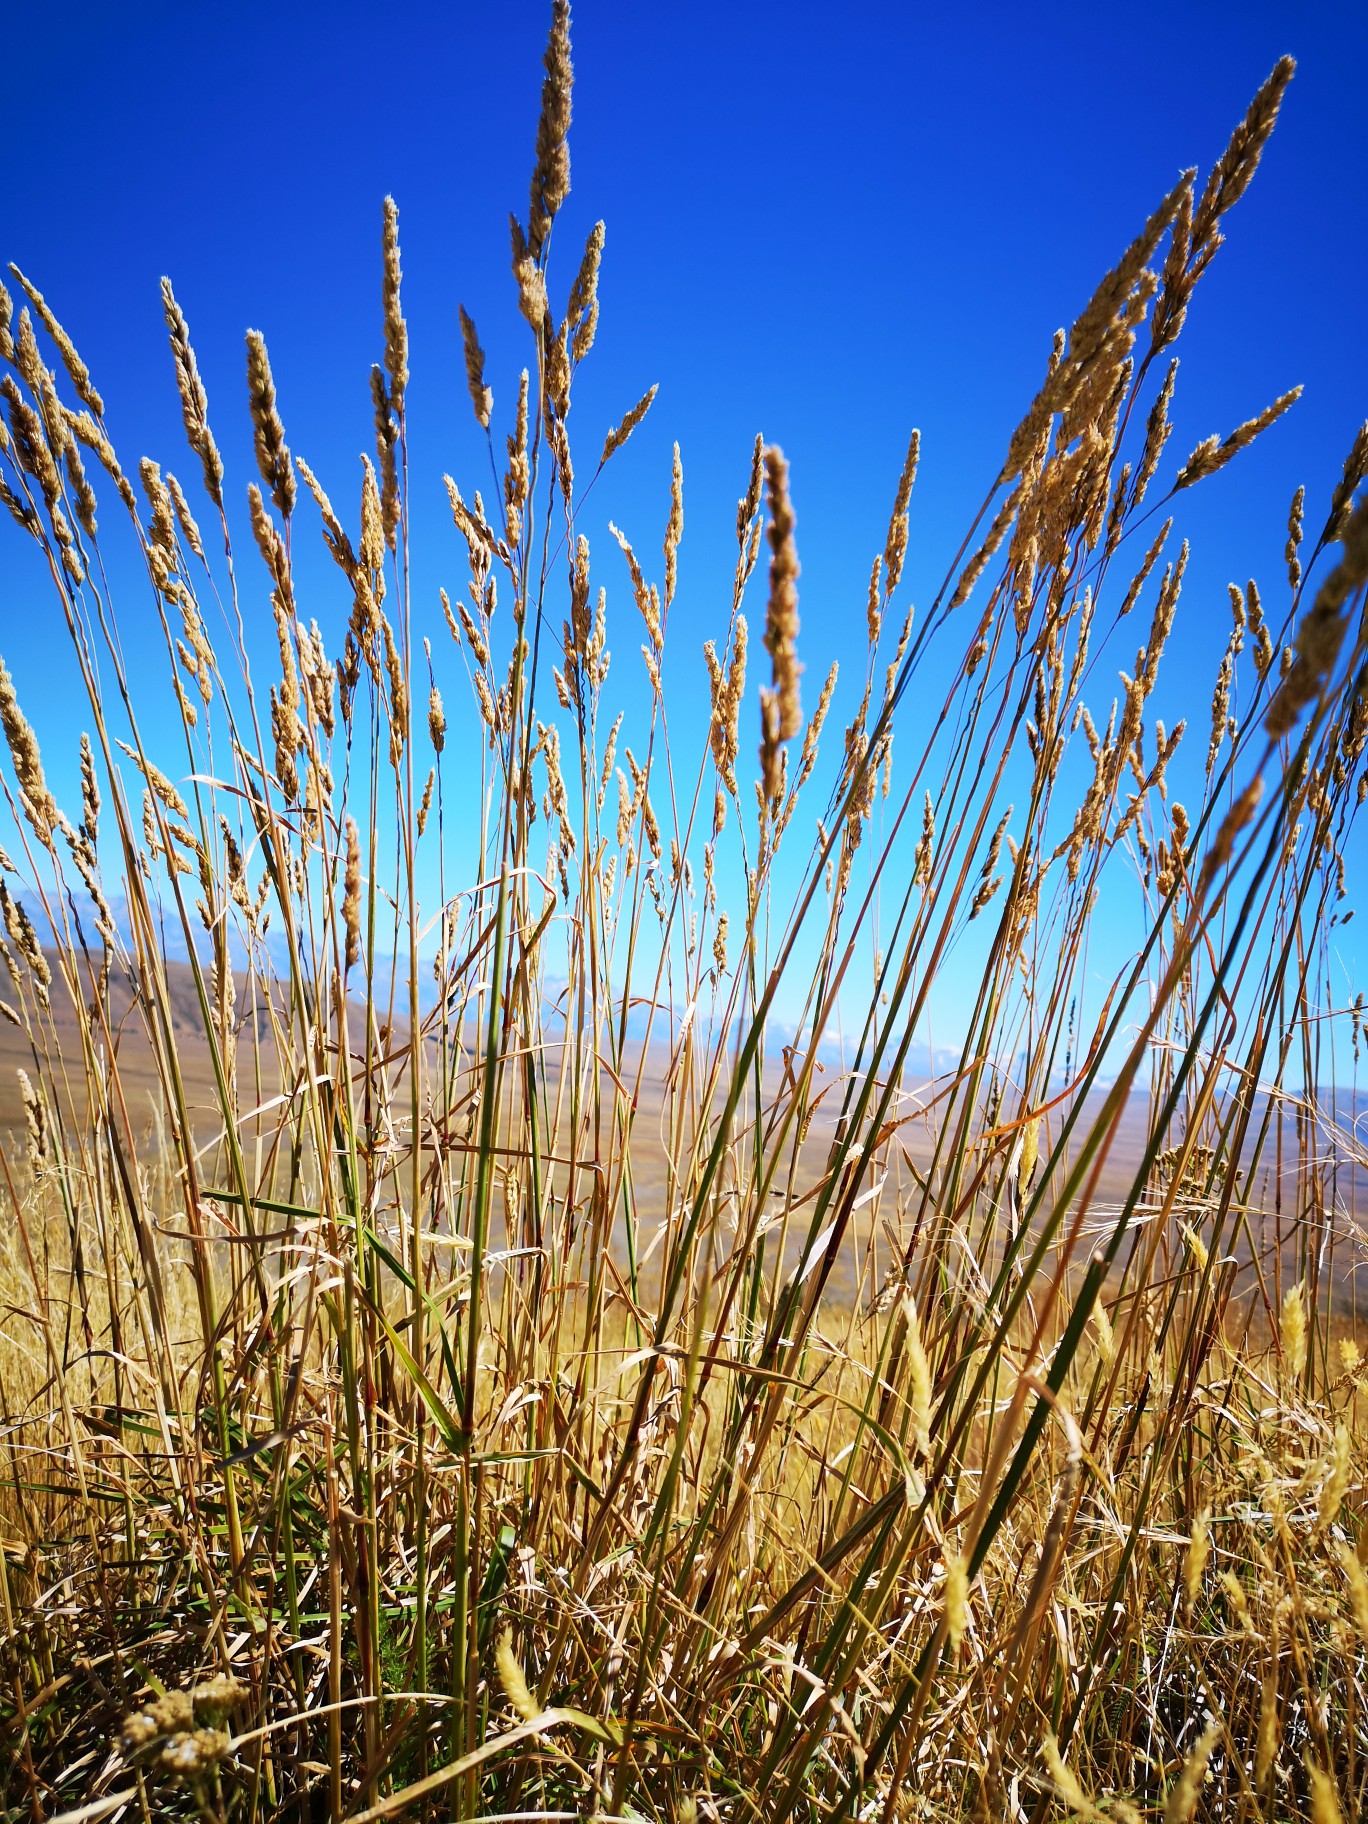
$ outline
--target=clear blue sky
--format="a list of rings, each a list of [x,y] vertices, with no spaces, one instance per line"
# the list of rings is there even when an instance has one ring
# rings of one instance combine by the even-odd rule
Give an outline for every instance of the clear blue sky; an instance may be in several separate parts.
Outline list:
[[[735,507],[755,431],[783,444],[792,464],[801,559],[802,648],[813,686],[831,657],[861,661],[864,581],[883,534],[909,427],[924,433],[905,591],[928,601],[1038,379],[1055,325],[1068,322],[1182,166],[1208,167],[1280,52],[1300,60],[1281,122],[1185,331],[1171,456],[1243,420],[1298,381],[1307,389],[1295,412],[1184,507],[1195,551],[1176,636],[1180,658],[1211,678],[1228,628],[1225,581],[1254,574],[1276,588],[1289,494],[1304,480],[1313,529],[1368,400],[1363,73],[1368,67],[1368,9],[1361,4],[953,5],[635,5],[579,0],[571,198],[556,231],[562,290],[592,221],[607,219],[600,342],[576,386],[581,460],[650,381],[662,386],[651,420],[591,501],[584,526],[610,594],[619,687],[638,643],[606,519],[654,550],[663,531],[671,440],[683,446],[687,520],[672,646],[674,735],[695,709],[700,742],[707,695],[698,646],[725,626]],[[463,579],[440,488],[443,467],[472,487],[489,476],[465,395],[456,302],[476,315],[502,420],[527,351],[507,266],[507,210],[525,211],[548,5],[75,4],[13,8],[7,21],[6,164],[0,247],[44,288],[94,371],[125,466],[146,450],[190,478],[157,292],[166,271],[188,315],[236,498],[252,474],[243,385],[243,330],[260,327],[269,342],[288,437],[353,518],[357,451],[370,446],[367,370],[379,352],[379,218],[385,192],[399,200],[412,360],[410,443],[419,602]],[[0,545],[0,643],[67,797],[75,743],[42,578],[12,530]],[[319,619],[344,612],[338,577]]]

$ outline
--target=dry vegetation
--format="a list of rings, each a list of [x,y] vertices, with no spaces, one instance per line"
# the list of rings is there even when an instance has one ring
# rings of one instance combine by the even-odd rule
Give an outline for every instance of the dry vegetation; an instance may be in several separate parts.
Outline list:
[[[409,588],[405,332],[394,205],[384,211],[384,337],[358,521],[349,524],[287,445],[264,342],[248,338],[248,391],[258,469],[243,541],[183,314],[163,290],[194,483],[117,460],[94,381],[33,284],[0,295],[3,501],[43,555],[86,696],[80,811],[54,802],[35,733],[0,668],[14,835],[3,864],[5,1015],[23,1061],[21,1125],[0,1150],[0,1720],[5,1818],[508,1818],[1357,1820],[1368,1805],[1368,1618],[1361,1362],[1353,1335],[1356,1139],[1314,1087],[1329,1069],[1318,993],[1352,820],[1364,797],[1368,435],[1292,504],[1285,577],[1237,588],[1214,700],[1159,678],[1185,569],[1169,530],[1184,489],[1228,463],[1293,397],[1175,465],[1166,449],[1174,340],[1272,129],[1291,63],[1276,68],[1211,175],[1176,184],[1055,349],[937,599],[914,615],[902,598],[916,437],[868,588],[868,666],[853,690],[799,686],[796,527],[785,460],[758,439],[738,515],[734,597],[706,651],[714,706],[706,742],[666,727],[660,678],[684,519],[678,458],[661,559],[611,550],[616,646],[641,646],[648,683],[634,726],[605,707],[607,614],[578,503],[650,407],[650,395],[573,471],[569,400],[596,333],[601,228],[552,309],[551,227],[569,186],[569,11],[555,0],[529,213],[513,239],[530,355],[515,410],[496,413],[475,326],[463,315],[471,396],[499,478],[490,501],[446,483],[470,572],[423,638]],[[128,515],[166,637],[162,684],[124,674],[96,515]],[[958,1067],[919,1085],[913,1046],[952,957],[976,958]],[[1106,993],[1085,995],[1081,963],[1098,909],[1139,903],[1144,940]],[[292,555],[321,525],[346,609],[309,616]],[[462,663],[484,755],[479,818],[445,723]],[[267,695],[250,687],[244,630],[273,616],[280,652]],[[434,967],[416,889],[423,864],[443,895]],[[766,659],[757,701],[744,611],[760,590]],[[851,712],[814,780],[823,718]],[[774,1008],[803,1010],[794,1043],[774,1041]],[[1182,737],[1188,808],[1164,778]],[[949,675],[943,711],[927,714],[928,678]]]

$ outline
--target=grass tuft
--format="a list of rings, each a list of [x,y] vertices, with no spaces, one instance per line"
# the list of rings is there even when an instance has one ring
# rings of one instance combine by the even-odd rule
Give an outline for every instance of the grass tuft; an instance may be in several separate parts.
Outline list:
[[[801,480],[761,437],[743,470],[732,593],[705,648],[712,714],[697,739],[665,710],[670,611],[686,564],[683,463],[675,450],[660,571],[616,528],[602,583],[587,497],[654,401],[651,388],[575,471],[569,417],[578,369],[600,340],[600,223],[572,275],[552,261],[552,224],[569,188],[570,16],[555,0],[526,226],[514,220],[512,262],[530,348],[519,384],[492,386],[474,322],[461,311],[469,395],[495,470],[490,496],[444,483],[466,574],[427,626],[410,582],[409,365],[396,204],[384,201],[378,357],[359,413],[375,437],[352,520],[290,446],[264,341],[247,336],[248,407],[259,480],[226,470],[182,310],[161,288],[196,494],[150,460],[122,470],[94,381],[41,293],[0,291],[0,498],[47,571],[82,703],[79,823],[59,806],[18,690],[0,662],[11,840],[0,854],[7,1127],[0,1141],[0,1807],[5,1818],[397,1819],[902,1820],[1327,1820],[1368,1816],[1364,1360],[1355,1337],[1362,1143],[1329,1032],[1363,1013],[1319,1004],[1366,770],[1367,437],[1292,502],[1285,588],[1236,587],[1216,678],[1170,675],[1187,549],[1170,538],[1186,489],[1236,459],[1296,395],[1171,463],[1172,345],[1270,134],[1292,64],[1279,63],[1208,180],[1185,173],[1056,346],[934,599],[914,613],[902,592],[921,446],[914,431],[868,590],[864,674],[799,693],[821,638],[799,615]],[[768,530],[767,684],[747,683],[748,598]],[[150,615],[166,669],[128,671],[118,630]],[[609,638],[631,630],[644,672],[611,703]],[[115,607],[130,553],[149,582],[151,608]],[[302,554],[321,535],[333,593]],[[948,1009],[958,1055],[929,1050]]]

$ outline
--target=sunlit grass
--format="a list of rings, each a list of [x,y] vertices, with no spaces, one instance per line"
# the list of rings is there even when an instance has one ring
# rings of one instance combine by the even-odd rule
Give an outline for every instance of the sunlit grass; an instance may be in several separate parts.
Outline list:
[[[795,482],[760,438],[741,473],[734,586],[709,643],[710,728],[667,724],[661,671],[682,548],[684,471],[677,457],[660,561],[577,510],[605,462],[625,461],[652,392],[574,464],[567,412],[598,327],[599,229],[574,275],[551,262],[551,228],[568,187],[569,15],[557,0],[528,222],[513,239],[530,363],[512,412],[463,311],[471,401],[495,466],[491,495],[446,483],[470,570],[428,622],[410,592],[407,364],[395,207],[384,209],[384,339],[369,406],[377,438],[353,521],[288,447],[264,341],[249,337],[247,382],[260,482],[224,475],[184,316],[163,291],[194,487],[147,461],[124,475],[91,377],[31,283],[3,303],[5,504],[45,558],[83,692],[82,805],[60,809],[33,729],[0,669],[14,831],[1,901],[19,1128],[0,1151],[4,1809],[6,1817],[848,1819],[1358,1819],[1368,1804],[1363,1364],[1353,1307],[1362,1147],[1323,1083],[1333,1048],[1318,991],[1364,779],[1368,435],[1292,504],[1285,577],[1231,590],[1229,645],[1214,681],[1168,675],[1186,553],[1169,535],[1185,488],[1227,464],[1294,396],[1176,464],[1167,450],[1172,343],[1272,128],[1291,63],[1277,66],[1208,182],[1186,176],[1145,225],[1056,350],[936,599],[914,613],[901,587],[919,448],[914,435],[868,590],[866,672],[850,688],[799,624]],[[163,676],[126,674],[101,547],[96,516],[129,516],[166,641]],[[1084,966],[1101,919],[1139,928],[1138,949],[1100,992]],[[306,600],[295,556],[320,521],[345,603]],[[925,1067],[933,1005],[959,1056]],[[419,883],[441,887],[435,960]],[[278,640],[267,683],[255,634],[270,613]]]

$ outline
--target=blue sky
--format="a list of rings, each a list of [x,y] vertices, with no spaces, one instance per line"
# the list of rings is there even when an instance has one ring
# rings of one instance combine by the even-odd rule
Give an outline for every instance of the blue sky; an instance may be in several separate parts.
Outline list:
[[[1362,71],[1368,67],[1368,10],[1361,5],[877,6],[606,5],[576,7],[572,195],[556,231],[563,288],[591,222],[607,219],[600,342],[578,382],[574,419],[584,455],[651,381],[662,386],[652,417],[592,500],[584,527],[618,619],[619,687],[638,643],[605,521],[615,517],[642,548],[658,549],[667,504],[670,442],[683,446],[687,525],[671,644],[673,732],[703,736],[707,689],[698,647],[724,628],[736,501],[757,429],[790,456],[799,525],[802,648],[813,687],[831,658],[862,663],[864,587],[912,424],[924,434],[905,591],[928,601],[1038,380],[1054,327],[1069,320],[1183,166],[1208,167],[1279,53],[1300,60],[1279,127],[1184,332],[1171,456],[1237,424],[1298,381],[1306,395],[1262,443],[1186,500],[1181,528],[1195,544],[1173,656],[1210,679],[1228,630],[1227,579],[1277,586],[1289,494],[1304,480],[1312,529],[1368,402]],[[357,453],[370,443],[367,371],[379,352],[379,218],[385,192],[399,200],[412,360],[410,444],[418,601],[463,578],[439,483],[444,467],[472,487],[489,475],[466,398],[455,307],[467,304],[485,341],[499,416],[527,354],[507,266],[507,210],[525,210],[547,7],[57,4],[16,9],[8,22],[7,167],[0,248],[44,289],[94,371],[125,466],[145,450],[190,477],[157,292],[169,272],[189,320],[237,498],[252,474],[243,385],[243,330],[266,333],[290,442],[353,517]],[[59,787],[70,795],[76,738],[41,575],[13,533],[0,545],[0,640]],[[150,604],[137,597],[125,621],[133,653]],[[343,613],[339,578],[319,619]]]

